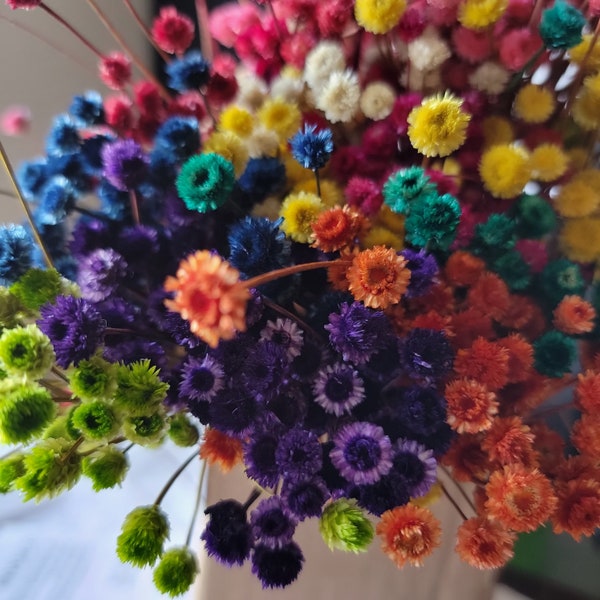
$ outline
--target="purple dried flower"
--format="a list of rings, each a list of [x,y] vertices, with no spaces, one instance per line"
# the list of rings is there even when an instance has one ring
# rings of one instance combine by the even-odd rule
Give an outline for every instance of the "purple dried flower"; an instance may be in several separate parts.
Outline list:
[[[393,472],[402,476],[405,480],[411,497],[419,497],[425,495],[437,479],[436,475],[437,463],[434,457],[433,451],[413,440],[401,439],[395,443],[395,453],[393,461]]]
[[[296,580],[303,566],[304,558],[300,547],[294,542],[290,542],[282,547],[272,548],[262,544],[256,546],[252,554],[252,573],[256,575],[261,582],[263,588],[282,588],[288,586]]]
[[[209,419],[212,426],[234,437],[243,438],[250,434],[261,412],[257,399],[245,389],[238,387],[234,389],[223,389],[218,392],[209,404]]]
[[[128,273],[127,264],[122,256],[111,248],[101,248],[93,251],[80,261],[77,281],[85,298],[93,302],[101,302],[116,292],[119,285]]]
[[[279,496],[274,496],[269,498],[262,500],[250,516],[250,522],[254,538],[264,544],[270,547],[280,547],[290,542],[295,531],[297,521],[293,516],[289,510],[284,504]]]
[[[246,475],[257,482],[263,487],[274,487],[279,479],[279,469],[276,459],[276,452],[281,431],[275,427],[268,430],[260,431],[254,431],[252,437],[245,442],[244,447],[244,463],[246,466]]]
[[[188,401],[210,401],[224,386],[224,371],[222,366],[217,360],[210,356],[206,356],[203,358],[189,357],[183,366],[179,388],[179,395],[181,399]]]
[[[408,288],[406,291],[406,298],[420,297],[427,293],[434,283],[439,270],[435,257],[431,254],[427,254],[424,249],[417,251],[407,248],[400,253],[407,261],[407,268],[410,270],[411,276]]]
[[[361,403],[365,397],[365,390],[362,380],[351,366],[343,363],[337,363],[326,367],[319,372],[313,386],[315,396],[314,400],[328,413],[340,416],[351,411],[353,407]]]
[[[122,191],[128,191],[133,189],[137,186],[142,183],[147,173],[147,167],[149,163],[149,159],[140,145],[131,139],[119,139],[115,141],[107,143],[103,146],[102,151],[103,173],[106,178],[113,186]]]
[[[283,319],[279,318],[274,322],[269,320],[265,327],[260,331],[260,340],[268,340],[281,347],[285,350],[288,360],[292,360],[300,354],[303,344],[303,333],[296,323],[290,319]]]
[[[280,438],[276,453],[276,459],[279,471],[286,481],[295,480],[307,479],[313,476],[321,469],[322,463],[322,451],[320,443],[316,435],[312,432],[296,426]]]
[[[412,329],[405,339],[402,348],[402,363],[409,376],[418,378],[433,379],[439,379],[448,373],[452,368],[454,353],[445,333],[437,330],[421,328]]]
[[[381,516],[385,511],[407,504],[410,499],[409,488],[403,476],[392,471],[388,474],[383,476],[375,483],[368,485],[359,485],[352,489],[351,495],[356,498],[360,506],[377,516]]]
[[[413,386],[401,392],[393,407],[395,418],[401,430],[401,436],[412,438],[433,435],[446,420],[446,405],[443,397],[436,389],[417,386]]]
[[[287,373],[288,362],[285,349],[271,341],[258,341],[248,354],[242,368],[241,380],[250,392],[260,394],[264,397],[272,397],[277,394],[285,380]]]
[[[294,482],[285,483],[282,490],[282,498],[292,513],[301,521],[310,517],[317,517],[321,515],[323,506],[330,496],[324,481],[319,477],[315,477],[311,479]]]

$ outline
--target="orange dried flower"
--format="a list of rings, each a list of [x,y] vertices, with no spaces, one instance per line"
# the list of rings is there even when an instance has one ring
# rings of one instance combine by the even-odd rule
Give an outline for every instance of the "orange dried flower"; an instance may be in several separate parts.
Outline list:
[[[456,551],[462,560],[474,567],[481,569],[492,569],[504,566],[514,556],[513,547],[516,540],[516,535],[506,530],[500,523],[492,521],[484,516],[477,516],[464,521],[458,528],[457,535]]]
[[[500,405],[500,413],[504,415],[517,414],[525,414],[540,405],[547,399],[550,386],[548,378],[532,371],[529,377],[525,380],[521,382],[513,384],[509,384],[499,391]]]
[[[459,250],[450,255],[444,268],[445,278],[451,285],[459,287],[465,287],[472,286],[479,278],[485,270],[485,262],[480,258],[464,250]]]
[[[552,520],[554,533],[568,533],[579,542],[582,536],[591,536],[600,525],[600,481],[591,479],[576,479],[569,482],[558,491],[558,507]]]
[[[352,263],[353,259],[359,254],[359,249],[355,247],[351,248],[344,248],[340,253],[338,262],[327,269],[327,276],[329,282],[335,290],[346,292],[348,291],[349,283],[346,275],[348,269]]]
[[[481,445],[482,436],[475,434],[464,434],[454,438],[448,451],[442,456],[441,460],[444,465],[451,467],[454,478],[458,481],[466,482],[473,481],[485,482],[487,479],[490,468],[489,458],[486,453],[482,450]]]
[[[454,331],[451,322],[451,317],[442,315],[438,312],[434,310],[431,310],[425,313],[417,315],[411,322],[411,328],[419,328],[430,329],[444,332],[448,338],[454,337]]]
[[[313,236],[314,240],[312,245],[320,250],[324,252],[333,252],[338,250],[345,246],[352,245],[365,226],[365,217],[360,213],[347,206],[343,207],[336,206],[321,212],[312,224]]]
[[[558,330],[569,335],[574,335],[587,333],[593,330],[594,326],[594,320],[596,316],[596,312],[592,305],[579,296],[575,295],[570,295],[564,297],[554,310],[553,315],[553,323]]]
[[[509,305],[506,311],[498,320],[501,325],[511,329],[520,330],[534,318],[534,314],[535,306],[529,298],[516,294],[509,295]]]
[[[482,449],[487,452],[491,461],[500,465],[520,464],[527,467],[538,466],[538,460],[533,447],[534,435],[529,426],[525,425],[519,416],[496,418],[490,429],[486,432],[482,442]]]
[[[425,312],[429,310],[434,310],[443,315],[449,315],[453,313],[455,304],[454,299],[454,293],[451,287],[443,283],[438,283],[433,285],[425,295],[412,299],[408,302],[411,309],[421,312]]]
[[[550,482],[538,469],[529,469],[521,465],[510,465],[492,473],[486,488],[488,499],[486,503],[486,509],[490,517],[508,528],[518,532],[533,531],[547,520],[554,512],[557,504],[557,500]]]
[[[454,364],[454,370],[460,376],[474,379],[485,385],[491,391],[496,391],[502,388],[508,382],[509,360],[509,353],[507,349],[498,343],[479,336],[469,348],[458,350]]]
[[[600,373],[588,369],[585,373],[578,373],[577,381],[574,392],[575,403],[578,408],[589,413],[600,413]]]
[[[549,428],[545,423],[537,422],[530,426],[532,432],[534,436],[534,449],[538,456],[541,470],[547,474],[555,474],[558,467],[563,459],[565,447],[565,443],[562,437],[555,431]]]
[[[477,338],[493,339],[495,335],[492,321],[490,317],[478,309],[472,308],[453,314],[452,316],[452,323],[455,333],[455,337],[451,342],[455,348],[465,348],[470,347]]]
[[[467,294],[467,300],[470,306],[478,309],[485,314],[489,314],[493,319],[498,320],[502,318],[509,308],[510,294],[506,283],[497,275],[493,273],[484,273],[470,289]]]
[[[239,280],[239,272],[216,254],[203,250],[190,255],[180,263],[175,277],[168,277],[164,286],[166,291],[175,292],[173,300],[166,300],[165,304],[170,310],[180,313],[183,319],[189,321],[191,331],[212,347],[216,347],[221,339],[232,339],[238,331],[244,331],[246,327],[245,316],[247,302],[250,296],[249,290]]]
[[[495,393],[489,391],[486,386],[474,379],[462,378],[449,382],[445,388],[445,396],[447,404],[447,421],[450,426],[459,433],[475,433],[491,428],[493,417],[497,412],[498,406]]]
[[[382,246],[376,246],[359,253],[354,259],[346,274],[349,284],[349,290],[357,301],[362,301],[368,308],[385,308],[398,302],[406,290],[410,281],[411,274],[406,266],[407,260],[393,249]]]
[[[382,539],[382,549],[395,563],[398,567],[403,567],[407,562],[415,566],[422,566],[424,558],[428,556],[439,545],[441,536],[441,528],[439,520],[426,508],[409,504],[384,512],[376,528],[376,532]]]
[[[498,343],[509,351],[508,369],[508,383],[517,383],[526,380],[530,374],[533,364],[533,347],[524,337],[519,334],[513,334],[498,340]]]
[[[574,455],[563,459],[558,463],[556,471],[556,482],[559,489],[562,485],[566,485],[570,481],[578,479],[583,480],[589,479],[597,481],[600,481],[600,465],[589,456],[581,455]]]
[[[573,426],[571,432],[571,440],[573,444],[582,454],[587,455],[596,461],[600,461],[600,415],[596,414],[593,415],[584,413],[578,421]]]
[[[216,429],[207,428],[204,433],[203,440],[200,449],[200,457],[206,460],[209,465],[217,464],[224,473],[228,472],[237,464],[241,462],[243,455],[242,445],[240,441],[225,434]]]

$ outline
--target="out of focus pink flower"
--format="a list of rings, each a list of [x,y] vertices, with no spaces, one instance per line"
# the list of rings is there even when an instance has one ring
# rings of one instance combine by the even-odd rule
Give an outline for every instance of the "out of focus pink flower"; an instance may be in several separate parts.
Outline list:
[[[11,136],[17,136],[22,135],[28,131],[31,123],[31,113],[28,107],[21,105],[14,105],[6,108],[0,115],[0,130],[4,135]]]
[[[221,44],[227,47],[232,47],[238,35],[243,31],[247,30],[251,26],[260,23],[260,10],[255,4],[251,3],[238,4],[234,3],[227,3],[211,11],[209,18],[209,27],[212,37]]]

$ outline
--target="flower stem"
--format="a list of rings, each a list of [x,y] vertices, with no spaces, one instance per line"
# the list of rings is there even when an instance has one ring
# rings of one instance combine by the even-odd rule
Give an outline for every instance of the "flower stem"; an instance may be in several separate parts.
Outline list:
[[[187,467],[198,455],[197,451],[194,451],[194,453],[174,472],[162,489],[154,502],[154,506],[159,506],[169,490],[177,479],[183,472]]]
[[[309,325],[299,317],[293,313],[270,299],[264,295],[262,295],[261,298],[265,305],[272,309],[273,311],[277,312],[290,319],[298,323],[302,329],[311,334],[314,338],[318,340],[322,340],[321,336]]]
[[[69,380],[65,374],[54,365],[51,368],[51,372],[66,383],[69,383]]]
[[[262,493],[261,489],[255,488],[253,490],[246,501],[243,505],[244,510],[247,511],[254,502],[259,498]]]
[[[194,507],[190,524],[187,533],[185,545],[189,546],[191,541],[194,525],[196,521],[200,506],[205,475],[207,470],[207,462],[205,459],[203,463],[198,485],[197,493]]]
[[[464,521],[469,520],[464,512],[460,507],[456,501],[449,493],[443,483],[439,482],[442,490],[444,494]]]
[[[208,23],[209,16],[209,12],[206,0],[195,0],[195,7],[198,26],[198,31],[200,38],[200,45],[201,53],[208,62],[212,62],[214,53],[213,50],[213,42]]]
[[[314,169],[315,178],[316,182],[316,186],[317,196],[322,199],[321,194],[320,176],[319,171],[318,169]]]
[[[0,159],[7,173],[16,194],[25,213],[33,234],[35,240],[41,249],[44,260],[48,268],[54,268],[54,264],[34,222],[33,216],[27,202],[24,198],[16,179],[15,174],[3,144],[0,139]]]
[[[256,276],[247,280],[241,282],[246,288],[255,288],[266,283],[301,272],[323,268],[325,268],[339,264],[341,261],[337,258],[336,260],[312,262],[289,266]]]
[[[160,56],[165,63],[170,63],[170,58],[167,53],[162,50],[155,42],[150,30],[146,25],[133,5],[130,0],[123,0],[125,5],[142,31],[149,42]]]
[[[130,204],[133,220],[136,225],[140,225],[140,218],[138,202],[137,197],[135,190],[130,190],[129,194]]]

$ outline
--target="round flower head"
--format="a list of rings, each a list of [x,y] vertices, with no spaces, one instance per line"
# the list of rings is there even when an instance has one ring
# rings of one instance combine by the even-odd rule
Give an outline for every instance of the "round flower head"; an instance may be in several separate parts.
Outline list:
[[[175,292],[174,300],[165,300],[165,305],[171,310],[179,313],[185,320],[189,321],[191,330],[212,347],[216,347],[220,339],[232,339],[238,331],[244,331],[246,327],[245,316],[246,303],[250,296],[249,290],[239,282],[239,273],[218,256],[207,251],[198,251],[180,263],[175,277],[168,277],[165,283],[165,290]]]
[[[410,376],[420,378],[439,379],[446,375],[452,367],[453,351],[444,332],[428,329],[415,328],[410,331],[403,344],[402,351],[403,366]]]
[[[279,468],[276,459],[276,453],[278,445],[280,432],[264,431],[254,431],[251,439],[247,440],[244,446],[244,463],[246,466],[246,474],[260,485],[264,487],[271,487],[275,486],[279,478]]]
[[[314,194],[300,191],[299,193],[288,195],[281,206],[280,215],[283,219],[281,226],[281,230],[289,237],[296,242],[305,243],[309,241],[312,234],[312,224],[325,207],[319,197]]]
[[[329,497],[329,492],[323,480],[319,477],[312,477],[314,478],[297,481],[284,482],[282,490],[282,496],[287,506],[297,519],[301,521],[311,517],[317,517],[321,515],[323,506]]]
[[[288,481],[296,481],[308,479],[317,473],[320,469],[322,465],[322,453],[321,446],[317,437],[315,434],[299,427],[292,429],[280,438],[275,457],[280,470],[281,475]]]
[[[103,173],[107,180],[117,189],[123,191],[128,191],[141,184],[146,175],[149,160],[140,145],[130,139],[125,139],[106,143],[103,147],[102,151]]]
[[[224,371],[220,363],[210,356],[206,356],[202,359],[193,357],[189,357],[183,367],[181,377],[179,388],[179,393],[181,397],[188,401],[210,401],[220,389],[224,388]]]
[[[521,194],[531,175],[528,153],[523,149],[515,145],[498,144],[485,151],[481,160],[479,171],[484,187],[495,197],[503,199],[513,198]]]
[[[458,14],[458,20],[465,28],[477,30],[486,28],[499,20],[504,13],[508,5],[507,0],[466,0],[460,4]]]
[[[384,433],[382,428],[367,422],[357,422],[341,428],[334,438],[334,447],[329,454],[333,464],[343,477],[350,482],[359,485],[374,483],[390,471],[392,464],[392,448],[390,440]]]
[[[447,250],[455,239],[461,215],[461,207],[457,199],[449,194],[430,194],[411,204],[411,209],[405,223],[406,233],[406,239],[415,246],[421,249],[427,247]]]
[[[153,39],[160,49],[170,54],[181,54],[186,51],[193,41],[194,33],[194,22],[185,15],[178,12],[174,6],[161,7],[159,14],[154,20],[151,31]]]
[[[153,581],[159,591],[164,594],[168,594],[173,597],[178,596],[186,592],[192,585],[199,571],[196,556],[189,547],[185,546],[172,548],[166,551],[161,557],[160,561],[153,574]]]
[[[345,123],[350,122],[358,111],[360,98],[360,87],[357,75],[352,70],[346,70],[341,72],[333,72],[329,77],[321,89],[317,99],[317,108],[323,111],[328,121],[332,123],[344,122]]]
[[[374,530],[373,526],[361,509],[356,506],[355,502],[342,498],[329,504],[324,511],[319,523],[319,529],[324,540],[331,550],[336,548],[345,551],[351,551],[357,553],[366,551],[373,538]]]
[[[513,109],[517,117],[528,123],[543,123],[551,116],[555,106],[555,98],[553,93],[547,88],[540,86],[531,84],[527,84],[520,88],[515,97]]]
[[[582,30],[586,23],[585,16],[576,8],[563,0],[556,0],[552,7],[545,9],[542,14],[539,26],[539,32],[546,47],[552,49],[566,49],[578,45],[582,40]]]
[[[433,455],[433,451],[413,440],[399,439],[395,445],[395,452],[393,462],[393,473],[400,475],[404,478],[411,497],[420,497],[425,495],[436,481],[437,477],[437,462]]]
[[[250,514],[250,522],[255,539],[270,547],[276,548],[290,542],[295,531],[297,522],[278,495],[269,498],[262,500],[254,511]]]
[[[435,187],[426,173],[421,167],[414,166],[397,171],[389,177],[383,187],[383,194],[385,203],[395,212],[400,213],[408,213],[412,202],[435,192]]]
[[[290,319],[282,319],[278,318],[275,322],[269,320],[265,327],[260,333],[260,339],[270,341],[282,348],[285,352],[289,361],[300,355],[303,344],[303,332],[295,322]]]
[[[462,109],[462,100],[447,92],[443,96],[438,94],[424,99],[420,105],[412,110],[408,117],[408,136],[413,147],[422,154],[429,157],[439,156],[443,157],[449,155],[461,146],[465,142],[470,115]]]
[[[233,190],[235,180],[233,164],[218,154],[210,153],[191,156],[183,165],[176,181],[177,192],[188,208],[202,213],[215,210],[225,203]]]
[[[394,88],[385,82],[374,82],[367,85],[362,92],[360,100],[360,107],[365,116],[376,121],[382,120],[390,115],[393,109],[394,103],[396,97]]]
[[[362,381],[356,372],[349,366],[343,363],[337,363],[327,367],[319,372],[313,385],[315,400],[328,413],[338,416],[349,412],[364,400],[365,391]]]
[[[29,233],[23,226],[19,225],[10,224],[8,225],[0,225],[0,285],[9,285],[25,274],[32,265],[32,258],[33,246],[31,237]]]
[[[313,90],[317,90],[324,85],[331,73],[336,72],[342,72],[346,67],[346,63],[343,50],[341,44],[332,40],[325,40],[320,42],[306,55],[304,77],[307,83]]]
[[[376,34],[383,34],[388,32],[398,24],[406,8],[406,2],[403,0],[378,0],[376,3],[371,0],[356,0],[354,8],[354,12],[356,20],[366,31]]]
[[[259,544],[254,548],[251,559],[252,561],[252,573],[256,575],[261,582],[263,589],[276,588],[282,588],[288,586],[296,580],[303,566],[304,557],[300,548],[295,542],[290,542],[280,547],[272,548],[263,544]]]
[[[290,139],[290,143],[292,154],[297,161],[305,168],[316,170],[325,166],[333,150],[332,132],[328,129],[317,131],[316,125],[310,125],[306,124],[303,130],[300,131]]]
[[[482,516],[471,518],[463,522],[459,527],[457,535],[456,551],[462,560],[470,565],[480,569],[493,569],[503,567],[513,556],[513,546],[516,539],[515,534],[509,531],[500,523]]]
[[[199,51],[191,51],[183,56],[172,61],[168,64],[166,69],[169,87],[180,92],[184,92],[190,90],[197,90],[208,83],[210,75],[210,65]]]

